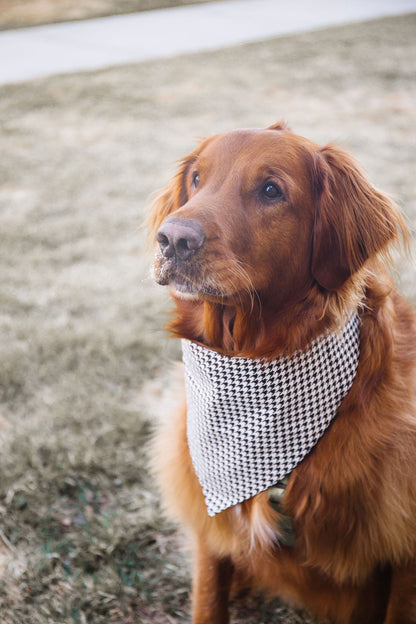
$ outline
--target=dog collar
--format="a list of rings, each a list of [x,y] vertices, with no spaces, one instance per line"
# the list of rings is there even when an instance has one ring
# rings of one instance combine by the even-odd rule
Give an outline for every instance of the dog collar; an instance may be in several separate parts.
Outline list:
[[[188,443],[194,468],[204,493],[208,514],[212,516],[269,488],[290,473],[314,447],[336,415],[339,407],[352,385],[358,367],[360,334],[358,315],[353,313],[342,331],[326,334],[313,341],[306,350],[297,352],[291,357],[282,356],[272,361],[226,356],[187,340],[182,340],[187,402],[187,431]]]

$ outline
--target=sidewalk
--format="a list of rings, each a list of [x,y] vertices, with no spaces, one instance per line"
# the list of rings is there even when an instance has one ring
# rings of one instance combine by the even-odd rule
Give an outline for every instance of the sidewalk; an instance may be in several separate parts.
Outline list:
[[[91,70],[114,65],[166,57],[184,53],[215,49],[236,44],[268,39],[278,36],[335,25],[416,11],[416,0],[293,0],[226,0],[226,1],[82,21],[0,32],[0,84],[19,82],[51,74]]]

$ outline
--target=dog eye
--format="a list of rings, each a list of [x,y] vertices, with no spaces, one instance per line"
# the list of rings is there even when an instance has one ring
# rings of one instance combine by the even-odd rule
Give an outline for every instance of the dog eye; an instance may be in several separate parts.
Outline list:
[[[199,186],[200,178],[199,174],[196,172],[195,172],[192,177],[192,186],[195,190]]]
[[[280,187],[276,184],[271,182],[266,182],[268,183],[265,183],[262,189],[262,195],[268,199],[276,199],[280,200],[284,199],[284,194]]]

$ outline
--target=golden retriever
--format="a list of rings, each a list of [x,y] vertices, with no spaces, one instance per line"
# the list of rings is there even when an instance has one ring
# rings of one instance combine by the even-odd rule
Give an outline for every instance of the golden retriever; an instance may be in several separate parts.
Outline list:
[[[182,161],[176,176],[155,201],[151,215],[151,232],[155,242],[154,275],[158,284],[167,285],[175,305],[169,328],[172,334],[225,356],[271,361],[307,351],[315,339],[340,330],[352,309],[359,316],[360,352],[355,380],[320,440],[290,472],[280,509],[272,507],[269,488],[210,517],[205,500],[191,457],[187,436],[187,400],[168,418],[157,434],[155,456],[156,470],[165,508],[194,535],[193,624],[226,624],[229,620],[228,605],[231,588],[249,585],[309,611],[320,620],[341,624],[416,624],[416,327],[414,311],[398,292],[388,269],[388,246],[406,237],[406,227],[395,203],[371,185],[351,155],[331,143],[323,147],[291,132],[283,122],[266,129],[237,130],[207,138]],[[286,544],[278,515],[288,517],[297,540]]]

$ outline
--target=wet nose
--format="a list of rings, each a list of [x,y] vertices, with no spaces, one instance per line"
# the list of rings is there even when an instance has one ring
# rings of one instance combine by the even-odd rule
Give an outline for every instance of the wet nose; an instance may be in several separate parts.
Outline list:
[[[171,218],[164,222],[158,231],[156,237],[160,247],[162,254],[165,258],[171,258],[175,256],[182,260],[186,260],[202,247],[205,241],[205,236],[201,226],[197,221],[175,218]]]

